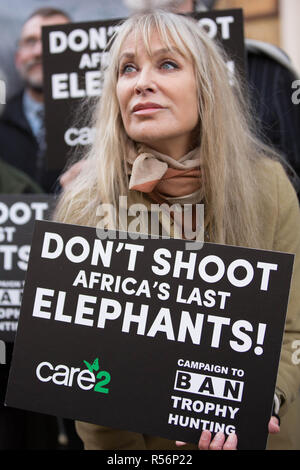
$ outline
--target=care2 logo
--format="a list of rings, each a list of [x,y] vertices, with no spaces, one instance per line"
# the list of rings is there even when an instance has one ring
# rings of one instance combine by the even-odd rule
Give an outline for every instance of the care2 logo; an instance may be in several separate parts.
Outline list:
[[[97,379],[102,379],[97,382],[94,388],[94,391],[107,394],[109,393],[109,389],[105,387],[104,386],[108,384],[110,382],[111,378],[110,373],[106,371],[103,370],[99,371],[100,367],[99,364],[99,360],[100,359],[96,358],[93,363],[94,364],[91,364],[84,360],[83,362],[91,373],[97,373],[96,378]]]
[[[60,364],[53,366],[50,362],[46,361],[39,363],[36,369],[36,377],[41,382],[51,382],[56,385],[70,387],[76,385],[83,391],[93,390],[101,393],[108,394],[110,389],[106,386],[111,382],[111,376],[109,372],[104,370],[100,370],[99,358],[96,358],[93,362],[83,361],[86,367],[85,369],[81,369],[78,367],[70,367],[64,364]]]

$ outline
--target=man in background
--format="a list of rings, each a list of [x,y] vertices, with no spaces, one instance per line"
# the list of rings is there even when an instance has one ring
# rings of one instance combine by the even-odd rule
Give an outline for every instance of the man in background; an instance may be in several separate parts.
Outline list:
[[[16,68],[24,82],[24,89],[10,100],[8,101],[0,120],[0,157],[8,163],[27,174],[47,192],[53,192],[58,175],[55,171],[47,171],[44,119],[44,102],[42,56],[42,27],[70,22],[69,16],[61,10],[50,8],[39,8],[24,23],[21,32],[15,57]]]

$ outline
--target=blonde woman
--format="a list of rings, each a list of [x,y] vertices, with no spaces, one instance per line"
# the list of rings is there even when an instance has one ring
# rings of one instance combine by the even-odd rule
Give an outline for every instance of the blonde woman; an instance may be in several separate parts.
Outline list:
[[[206,239],[212,242],[297,253],[282,355],[278,377],[275,402],[283,421],[285,415],[295,404],[300,384],[299,368],[292,359],[294,341],[300,338],[299,297],[295,284],[299,278],[300,221],[297,197],[276,155],[256,138],[242,92],[238,84],[230,86],[223,53],[191,19],[171,13],[157,11],[135,15],[125,21],[114,40],[110,53],[110,63],[106,71],[102,97],[95,111],[94,125],[96,129],[94,144],[84,159],[81,172],[66,188],[58,204],[55,217],[60,222],[94,226],[99,225],[99,207],[103,204],[111,204],[118,209],[119,196],[128,196],[128,205],[140,201],[149,207],[150,202],[204,203]],[[77,423],[77,429],[87,449],[176,449],[176,443],[164,439],[111,429],[86,423]],[[218,434],[213,438],[208,431],[202,431],[198,449],[236,449],[238,436]],[[289,430],[290,439],[282,435],[277,418],[271,417],[269,429],[276,439],[270,447],[294,448],[295,432]]]

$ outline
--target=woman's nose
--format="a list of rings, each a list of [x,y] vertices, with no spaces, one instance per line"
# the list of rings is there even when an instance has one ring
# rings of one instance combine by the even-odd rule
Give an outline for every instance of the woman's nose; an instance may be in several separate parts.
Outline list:
[[[149,92],[151,93],[155,92],[156,88],[156,85],[154,79],[153,74],[151,70],[147,68],[140,70],[135,86],[135,92],[137,95]]]

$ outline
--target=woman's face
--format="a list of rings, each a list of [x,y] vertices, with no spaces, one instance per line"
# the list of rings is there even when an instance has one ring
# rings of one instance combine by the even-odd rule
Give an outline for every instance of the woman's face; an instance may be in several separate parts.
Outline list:
[[[120,53],[119,64],[119,72],[117,86],[117,94],[123,123],[127,134],[134,141],[143,143],[160,152],[178,159],[190,150],[193,131],[198,123],[197,90],[192,62],[181,55],[175,47],[170,50],[161,42],[158,33],[154,31],[151,37],[151,55],[148,54],[141,37],[135,42],[135,36],[132,32],[125,41]]]

